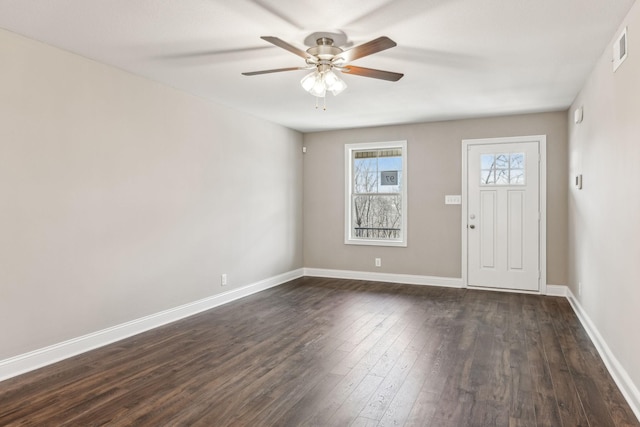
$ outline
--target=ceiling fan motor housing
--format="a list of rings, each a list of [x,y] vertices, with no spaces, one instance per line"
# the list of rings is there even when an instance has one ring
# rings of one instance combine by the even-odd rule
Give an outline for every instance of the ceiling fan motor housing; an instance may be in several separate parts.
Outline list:
[[[306,50],[308,54],[318,58],[321,60],[331,60],[337,55],[344,51],[340,48],[333,45],[333,40],[330,38],[324,37],[317,39],[317,45]]]

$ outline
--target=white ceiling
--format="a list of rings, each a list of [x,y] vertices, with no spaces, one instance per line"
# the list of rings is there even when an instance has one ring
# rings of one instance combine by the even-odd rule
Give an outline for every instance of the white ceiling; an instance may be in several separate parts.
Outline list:
[[[0,27],[61,48],[303,132],[347,128],[567,109],[635,0],[366,0],[106,0],[0,0]],[[298,82],[307,72],[295,71],[247,77],[240,72],[305,65],[303,59],[258,38],[265,35],[276,36],[304,50],[307,36],[318,31],[345,32],[348,44],[354,46],[386,34],[399,46],[352,62],[356,65],[406,74],[397,83],[343,74],[349,88],[337,97],[327,96],[327,110],[315,110],[315,98],[304,91]]]

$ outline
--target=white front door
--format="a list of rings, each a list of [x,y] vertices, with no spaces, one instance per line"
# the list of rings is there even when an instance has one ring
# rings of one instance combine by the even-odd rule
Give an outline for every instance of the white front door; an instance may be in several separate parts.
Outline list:
[[[466,205],[467,261],[467,284],[473,286],[532,291],[540,291],[541,266],[540,261],[540,141],[503,142],[497,143],[466,143],[467,155],[467,201]]]

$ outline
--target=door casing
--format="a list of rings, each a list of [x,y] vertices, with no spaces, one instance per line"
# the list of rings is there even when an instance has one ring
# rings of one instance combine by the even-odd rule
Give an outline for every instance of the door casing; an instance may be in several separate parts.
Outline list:
[[[509,143],[538,142],[540,155],[539,164],[539,204],[540,212],[539,235],[539,260],[540,276],[538,280],[538,287],[539,291],[534,293],[546,294],[547,290],[546,245],[546,184],[547,180],[546,167],[546,135],[533,135],[531,136],[503,137],[499,138],[466,139],[462,141],[462,202],[461,206],[462,266],[462,282],[464,287],[468,287],[468,236],[467,232],[468,220],[468,148],[473,145],[479,145]],[[527,291],[521,291],[495,288],[495,290],[511,292],[515,292],[532,293]]]

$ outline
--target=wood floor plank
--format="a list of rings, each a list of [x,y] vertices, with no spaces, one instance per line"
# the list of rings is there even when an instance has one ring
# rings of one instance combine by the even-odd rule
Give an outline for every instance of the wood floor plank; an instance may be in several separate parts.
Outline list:
[[[554,426],[640,426],[566,300],[562,298],[348,280],[304,277],[208,311],[0,383],[0,425],[53,426],[79,425],[140,426],[173,425],[208,426],[402,426]]]
[[[272,424],[266,424],[264,425],[285,426],[300,426],[305,424],[310,425],[310,421],[317,412],[317,409],[323,405],[333,389],[334,391],[342,379],[343,381],[344,376],[332,374],[326,374],[307,393],[303,395],[301,399],[288,411],[275,420]]]
[[[423,389],[418,392],[417,397],[413,401],[411,411],[407,414],[402,411],[388,415],[391,408],[383,417],[378,426],[397,426],[401,425],[407,427],[435,426],[433,419],[436,410],[436,406],[440,400],[440,394],[429,392]]]
[[[633,425],[635,418],[628,405],[619,405],[625,399],[620,392],[599,356],[595,347],[589,339],[587,334],[573,312],[568,301],[559,300],[555,301],[559,315],[553,318],[562,345],[566,352],[569,366],[576,381],[581,398],[585,401],[593,402],[592,405],[604,405],[597,410],[594,406],[589,414],[591,425]],[[600,418],[593,418],[597,414]]]
[[[546,427],[553,427],[562,425],[558,404],[556,397],[550,370],[536,316],[536,311],[538,306],[534,300],[526,299],[523,308],[523,312],[525,328],[525,348],[530,376],[533,384],[532,393],[536,423],[537,426]]]
[[[374,427],[378,426],[378,422],[377,420],[373,420],[362,417],[357,417],[350,425],[350,427]]]
[[[510,295],[508,309],[509,314],[507,332],[507,339],[509,350],[510,383],[511,395],[509,413],[509,425],[521,427],[532,427],[536,425],[533,382],[527,356],[525,325],[522,299],[522,295]]]
[[[407,422],[415,424],[423,422],[426,418],[430,418],[435,411],[435,403],[439,394],[423,390],[423,385],[437,376],[443,361],[447,334],[443,332],[444,327],[440,327],[425,322],[424,331],[414,339],[422,343],[415,346],[408,346],[406,352],[417,352],[419,356],[413,364],[406,377],[380,419],[379,426],[394,426],[403,425]]]
[[[395,397],[419,355],[416,351],[409,351],[403,353],[394,366],[371,396],[370,400],[360,414],[360,416],[371,419],[380,420],[390,405],[391,402]]]
[[[318,426],[327,425],[328,421],[356,389],[368,374],[368,370],[364,367],[355,367],[348,374],[343,376],[339,383],[332,389],[327,392],[320,400],[320,404],[315,407],[312,415],[300,425]]]
[[[393,367],[397,361],[397,360],[410,344],[417,335],[423,336],[427,334],[419,334],[420,329],[413,327],[403,329],[401,333],[396,338],[385,350],[383,354],[378,359],[376,363],[371,369],[371,373],[381,377],[385,377]]]
[[[349,426],[358,417],[366,403],[375,392],[384,378],[373,375],[367,375],[358,385],[356,388],[347,398],[334,414],[330,417],[325,425],[332,426]]]
[[[576,385],[570,371],[563,351],[552,323],[552,319],[549,313],[539,310],[537,313],[538,323],[549,368],[561,419],[564,425],[571,426],[589,426],[585,412],[584,406],[578,395]]]
[[[587,414],[589,425],[608,427],[615,425],[603,398],[591,375],[587,376],[585,374],[588,370],[584,359],[578,350],[577,345],[570,330],[566,327],[559,316],[552,316],[551,321],[557,336],[558,343],[564,354],[566,363],[572,378],[576,386],[578,397],[583,402],[592,402]],[[560,309],[556,300],[543,300],[543,304],[546,310],[553,313],[559,313]]]

